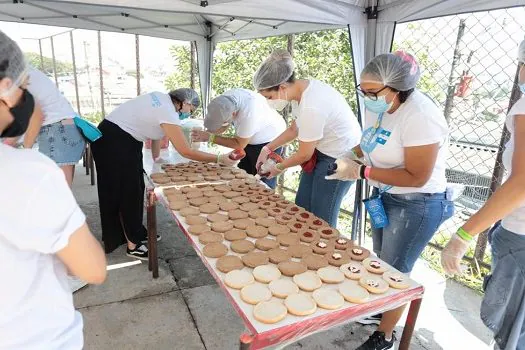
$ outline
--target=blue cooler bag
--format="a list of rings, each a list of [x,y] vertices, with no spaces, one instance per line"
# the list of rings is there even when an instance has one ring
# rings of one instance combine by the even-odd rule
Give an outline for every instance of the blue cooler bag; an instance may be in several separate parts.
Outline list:
[[[94,142],[99,139],[102,135],[101,131],[93,124],[88,121],[83,119],[76,115],[73,119],[76,126],[79,130],[85,139],[89,142]]]

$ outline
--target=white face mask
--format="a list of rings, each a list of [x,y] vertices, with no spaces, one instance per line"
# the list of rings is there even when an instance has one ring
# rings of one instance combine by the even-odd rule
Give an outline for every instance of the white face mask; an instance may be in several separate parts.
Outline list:
[[[273,100],[267,100],[268,104],[274,109],[280,112],[281,111],[288,106],[289,102],[289,101],[281,99],[277,99]]]

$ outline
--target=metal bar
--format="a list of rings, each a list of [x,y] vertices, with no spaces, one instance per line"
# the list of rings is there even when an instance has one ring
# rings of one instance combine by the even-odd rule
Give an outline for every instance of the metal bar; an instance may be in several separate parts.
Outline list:
[[[360,214],[364,212],[363,204],[362,200],[364,199],[363,194],[363,189],[365,185],[365,180],[360,180],[356,182],[355,187],[354,210],[352,224],[351,240],[360,242],[364,236],[365,232],[365,227],[363,219],[363,215]],[[357,106],[357,118],[362,130],[363,120],[362,113],[358,95],[356,89],[355,91]],[[352,62],[354,62],[354,53],[352,40],[350,30],[350,24],[347,26],[350,48],[350,53],[352,57]],[[358,85],[357,78],[357,72],[355,72],[355,66],[354,69],[354,87]]]
[[[57,88],[59,87],[58,80],[56,65],[55,53],[54,46],[54,41],[52,36],[50,39],[51,43],[52,59],[53,68],[55,81]]]
[[[190,43],[190,85],[191,89],[195,90],[195,64],[195,56],[196,44],[193,40]]]
[[[135,40],[136,66],[136,74],[137,95],[138,97],[141,93],[141,83],[140,78],[141,74],[140,67],[140,52],[139,35],[135,34]]]
[[[158,278],[159,274],[158,268],[157,247],[157,230],[156,207],[156,196],[153,189],[148,189],[147,198],[147,215],[148,237],[148,267],[150,271],[152,271],[153,278]]]
[[[217,28],[217,30],[209,35],[208,38],[211,38],[220,31],[222,30],[232,34],[234,33],[225,29],[224,28],[234,20],[235,20],[235,17],[230,17],[226,22],[219,26],[219,25],[212,23],[210,24],[213,26]]]
[[[408,350],[410,347],[410,343],[415,327],[422,300],[423,299],[415,299],[411,301],[407,317],[403,331],[402,336],[400,341],[399,350]]]
[[[80,116],[81,114],[80,101],[79,96],[78,81],[76,64],[75,53],[74,44],[73,31],[70,31],[70,35],[71,49],[72,57],[73,73],[74,77],[75,91],[77,107],[77,112]]]
[[[42,48],[42,44],[41,39],[38,39],[39,44],[40,58],[40,65],[41,71],[45,73],[44,66],[43,52]]]
[[[104,95],[103,72],[102,51],[101,40],[101,30],[97,31],[98,43],[98,51],[99,69],[100,89],[101,107],[101,111],[104,118],[105,116]]]
[[[451,66],[451,70],[449,78],[447,94],[445,104],[444,111],[444,115],[448,123],[453,106],[454,96],[456,88],[456,80],[455,71],[460,61],[461,56],[460,49],[466,26],[466,19],[460,19],[456,42],[454,50],[453,58]]]
[[[167,25],[163,24],[153,21],[142,18],[137,16],[132,15],[128,15],[125,17],[127,17],[150,24],[156,26],[160,28],[167,28],[178,31],[198,36],[203,36],[202,34],[187,30],[179,28],[178,27],[177,25]],[[123,28],[124,32],[126,29]]]
[[[233,35],[237,35],[235,34],[237,33],[246,27],[250,24],[254,22],[250,21],[246,21],[246,23],[239,28],[233,32]]]
[[[90,167],[89,160],[91,156],[91,150],[89,146],[89,144],[86,149],[86,156],[87,162],[86,171],[86,175],[89,175],[90,173]]]
[[[90,177],[91,183],[92,187],[93,186],[96,184],[95,173],[95,168],[94,163],[93,154],[91,150],[91,146],[89,146],[90,151],[89,154],[88,161],[88,165],[90,169],[90,173],[91,179]]]

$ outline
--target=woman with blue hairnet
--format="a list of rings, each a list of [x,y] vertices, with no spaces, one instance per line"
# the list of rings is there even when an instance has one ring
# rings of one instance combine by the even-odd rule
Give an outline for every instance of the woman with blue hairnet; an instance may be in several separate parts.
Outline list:
[[[127,243],[127,255],[142,260],[148,260],[147,240],[147,231],[142,222],[143,217],[145,182],[144,184],[142,155],[143,143],[147,138],[152,140],[152,155],[155,161],[159,160],[160,147],[159,140],[167,136],[177,152],[186,158],[198,161],[215,162],[230,166],[237,164],[225,154],[217,155],[192,149],[185,140],[180,121],[188,117],[200,104],[197,92],[188,88],[181,88],[167,93],[153,92],[139,96],[119,106],[108,115],[98,126],[103,136],[91,145],[97,170],[98,190],[103,240],[106,253],[110,253],[122,244]]]
[[[279,113],[270,107],[263,96],[250,90],[237,88],[230,90],[212,100],[207,107],[207,114],[204,121],[204,125],[207,131],[193,131],[192,140],[200,142],[209,142],[233,149],[244,149],[246,156],[239,162],[238,167],[253,175],[257,174],[256,162],[261,149],[283,132],[286,128],[286,123]],[[231,123],[235,129],[235,135],[231,137],[221,136]],[[276,178],[268,179],[263,177],[262,181],[272,188],[276,187]],[[277,149],[278,154],[282,152]]]
[[[51,160],[37,151],[10,147],[1,142],[0,147],[0,183],[2,183],[0,217],[0,279],[6,283],[0,294],[0,349],[83,349],[83,323],[81,314],[75,310],[71,291],[68,286],[68,272],[90,283],[101,284],[106,278],[106,261],[102,248],[87,226],[85,217],[75,200],[60,168]],[[20,137],[26,131],[35,106],[34,97],[22,86],[28,74],[23,53],[13,40],[0,31],[0,139]]]
[[[358,91],[363,98],[366,110],[363,136],[359,145],[343,157],[336,161],[337,169],[329,178],[346,180],[367,179],[373,188],[372,196],[365,202],[372,224],[373,250],[383,260],[403,273],[410,273],[417,259],[441,224],[453,215],[454,205],[446,195],[447,183],[445,174],[448,142],[448,128],[444,115],[428,96],[415,88],[420,76],[420,69],[414,58],[405,52],[399,51],[394,53],[378,55],[367,64],[361,74]],[[404,310],[404,306],[383,314],[377,330],[358,350],[392,349],[394,345],[393,330]],[[362,321],[362,323],[379,323],[380,314]]]
[[[254,87],[267,99],[269,104],[279,111],[291,103],[294,120],[286,130],[262,149],[257,161],[258,166],[266,162],[271,153],[283,145],[297,139],[299,147],[295,153],[272,167],[269,177],[273,178],[288,168],[301,165],[302,171],[295,203],[323,219],[335,228],[341,203],[353,182],[345,181],[331,181],[324,179],[329,167],[348,150],[358,144],[362,132],[359,124],[345,98],[332,87],[318,80],[295,79],[294,71],[295,67],[290,54],[285,50],[276,50],[262,63],[254,76]]]
[[[513,106],[509,112],[505,123],[510,135],[503,154],[503,164],[508,175],[502,186],[495,191],[482,208],[465,223],[449,241],[442,252],[441,261],[446,272],[450,274],[461,274],[460,260],[468,249],[474,237],[496,223],[489,233],[492,257],[491,275],[486,278],[484,285],[485,292],[481,307],[481,317],[486,326],[494,332],[494,339],[499,349],[525,349],[525,204],[525,96],[522,96]],[[519,89],[525,95],[525,40],[520,43],[518,56],[519,74]]]

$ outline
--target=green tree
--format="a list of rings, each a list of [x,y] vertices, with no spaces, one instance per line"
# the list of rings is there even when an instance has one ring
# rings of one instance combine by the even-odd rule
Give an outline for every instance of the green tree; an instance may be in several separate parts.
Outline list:
[[[73,73],[73,67],[71,63],[63,61],[56,60],[56,65],[57,75],[68,75]],[[26,52],[25,55],[30,65],[42,71],[41,63],[42,63],[40,55],[36,53],[32,52]],[[47,57],[43,56],[43,72],[49,75],[52,75],[54,70],[53,66],[53,62],[52,58]]]
[[[170,90],[183,87],[191,87],[191,77],[190,73],[191,67],[191,56],[190,49],[189,45],[178,45],[170,47],[170,53],[175,63],[176,70],[170,75],[165,79],[164,84],[167,90]],[[196,78],[196,85],[195,90],[200,91],[198,76]]]

